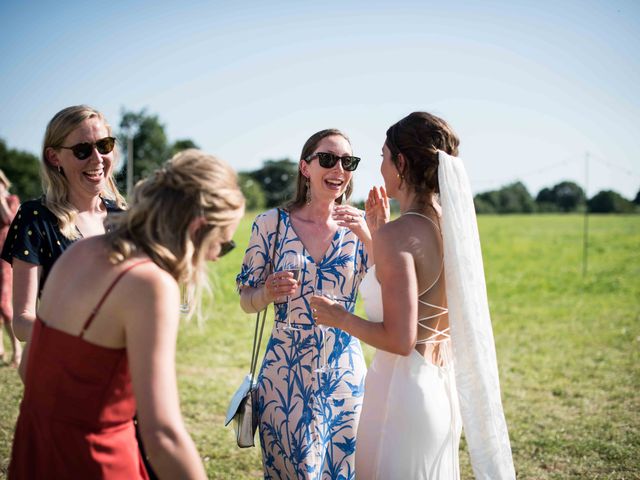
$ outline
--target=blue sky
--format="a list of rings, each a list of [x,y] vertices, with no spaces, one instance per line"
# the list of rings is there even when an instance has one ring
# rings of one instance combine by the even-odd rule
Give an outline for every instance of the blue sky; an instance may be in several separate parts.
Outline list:
[[[239,170],[257,169],[266,158],[297,158],[304,141],[317,130],[336,126],[350,135],[355,153],[363,158],[356,175],[355,198],[363,198],[371,185],[381,183],[379,154],[387,127],[413,110],[427,110],[448,120],[461,138],[461,153],[476,193],[521,179],[533,194],[566,178],[584,184],[586,153],[590,154],[588,194],[611,188],[632,199],[640,188],[640,4],[636,1],[451,1],[341,2],[247,1],[234,3],[210,1],[44,2],[5,0],[0,5],[0,136],[9,146],[38,153],[47,121],[62,107],[86,102],[104,112],[114,126],[119,122],[121,109],[138,110],[145,107],[163,120],[170,139],[191,138],[205,150],[223,157]]]

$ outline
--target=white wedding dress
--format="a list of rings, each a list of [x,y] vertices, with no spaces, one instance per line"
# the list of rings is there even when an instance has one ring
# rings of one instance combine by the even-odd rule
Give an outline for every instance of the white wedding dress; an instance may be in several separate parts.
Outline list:
[[[429,335],[441,340],[438,347],[428,343],[425,359],[416,350],[406,357],[377,350],[367,375],[364,399],[357,436],[356,459],[356,476],[359,480],[378,479],[402,480],[429,479],[447,480],[459,478],[458,447],[463,423],[474,477],[479,480],[516,480],[507,426],[502,406],[496,354],[486,289],[480,242],[471,187],[462,160],[439,151],[438,181],[440,186],[441,222],[444,250],[444,268],[450,330]],[[381,288],[375,276],[375,268],[371,268],[362,281],[360,289],[369,321],[383,321]],[[429,305],[434,316],[442,315],[446,309],[420,300],[421,305]],[[419,295],[419,300],[438,280],[433,285]]]
[[[365,393],[357,436],[356,461],[356,477],[360,480],[378,479],[445,480],[459,480],[459,458],[458,454],[462,425],[459,409],[448,329],[441,332],[425,326],[421,322],[447,313],[448,309],[420,300],[440,280],[440,274],[433,284],[418,295],[419,302],[430,307],[429,311],[433,314],[417,320],[419,327],[430,330],[432,340],[417,342],[426,344],[427,351],[424,357],[414,349],[409,356],[401,356],[380,350],[376,351],[365,380]],[[381,323],[383,315],[381,288],[372,266],[359,286],[368,320]]]

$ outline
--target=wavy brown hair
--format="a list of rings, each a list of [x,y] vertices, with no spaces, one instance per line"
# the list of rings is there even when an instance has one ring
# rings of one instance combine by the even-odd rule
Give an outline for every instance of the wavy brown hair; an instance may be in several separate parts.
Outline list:
[[[391,158],[398,170],[403,182],[415,190],[416,194],[425,200],[430,198],[432,193],[439,193],[438,176],[438,150],[442,150],[452,156],[458,156],[459,138],[445,120],[426,112],[413,112],[390,127],[386,133],[386,144],[391,153]],[[406,160],[403,168],[401,170],[398,158],[400,152]]]
[[[220,159],[196,149],[187,149],[177,154],[154,173],[136,184],[128,210],[114,216],[110,223],[111,231],[105,235],[111,251],[110,259],[115,265],[141,251],[179,282],[196,292],[195,299],[199,297],[200,287],[206,283],[204,273],[205,255],[212,241],[221,237],[229,227],[243,215],[245,200],[238,185],[236,172],[226,163]],[[192,238],[188,229],[193,220],[202,217],[206,220],[204,225],[200,227]]]
[[[327,129],[314,133],[305,143],[301,152],[299,162],[303,162],[305,158],[312,154],[322,139],[331,136],[341,136],[351,145],[349,137],[344,133],[337,129]],[[306,177],[303,175],[298,167],[296,182],[296,191],[293,198],[283,207],[291,211],[301,207],[305,204],[307,192]],[[350,197],[353,190],[353,177],[349,183],[343,195],[335,201],[340,204],[346,203]]]
[[[66,237],[72,240],[80,238],[80,234],[76,228],[75,223],[78,211],[69,201],[69,189],[67,180],[63,173],[47,161],[46,152],[48,148],[58,149],[62,147],[68,135],[84,121],[91,118],[97,118],[103,122],[110,136],[113,131],[102,113],[86,105],[79,105],[65,108],[57,113],[48,123],[45,133],[42,151],[41,176],[42,185],[45,197],[45,206],[56,216],[61,233]],[[127,206],[124,198],[119,192],[113,177],[113,172],[117,167],[117,146],[114,152],[114,162],[106,180],[106,188],[100,195],[105,198],[115,201],[118,207],[123,209]]]

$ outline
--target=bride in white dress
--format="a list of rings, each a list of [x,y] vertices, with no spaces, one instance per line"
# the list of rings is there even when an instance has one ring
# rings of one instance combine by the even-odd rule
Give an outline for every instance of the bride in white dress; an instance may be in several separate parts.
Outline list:
[[[514,479],[515,475],[506,425],[502,409],[496,359],[488,307],[478,233],[470,188],[461,161],[456,158],[459,140],[445,121],[428,113],[414,112],[389,128],[383,148],[381,171],[387,188],[373,188],[366,203],[367,222],[373,235],[373,254],[376,265],[368,271],[360,287],[368,321],[347,312],[338,304],[321,297],[313,297],[311,302],[316,322],[342,329],[377,348],[365,382],[365,393],[356,442],[356,478],[361,479],[459,479],[458,448],[463,425],[476,479]],[[398,201],[402,215],[395,220],[389,221],[388,196]]]
[[[383,295],[375,267],[369,270],[360,287],[368,321],[382,322],[384,317],[383,300],[390,318],[397,318],[393,311],[412,319],[418,317],[415,346],[397,345],[409,350],[407,356],[401,349],[397,354],[377,349],[367,376],[361,423],[357,436],[356,468],[357,478],[458,479],[458,454],[461,426],[452,361],[444,285],[441,241],[438,224],[426,215],[410,211],[404,213],[397,227],[407,232],[403,242],[414,264],[416,280],[402,283],[394,282],[395,298]],[[398,258],[385,256],[389,261],[386,268],[380,264],[381,278],[397,265]],[[431,253],[440,255],[439,261],[430,261]],[[405,308],[412,304],[418,308]]]

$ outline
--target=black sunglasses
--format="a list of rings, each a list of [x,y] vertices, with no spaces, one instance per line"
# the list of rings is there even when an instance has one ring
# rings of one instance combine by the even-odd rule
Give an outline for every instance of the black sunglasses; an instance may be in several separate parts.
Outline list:
[[[219,251],[218,257],[220,257],[224,256],[233,250],[236,246],[235,242],[233,240],[229,240],[231,241],[221,243],[220,253]]]
[[[318,157],[320,166],[324,168],[332,168],[340,161],[344,170],[347,171],[355,171],[360,161],[360,157],[350,156],[346,155],[341,157],[327,152],[316,152],[306,157],[304,160],[309,163],[314,157]]]
[[[58,148],[72,150],[75,157],[79,160],[85,160],[90,157],[93,152],[94,146],[100,154],[108,154],[114,150],[116,139],[113,137],[105,137],[98,140],[94,143],[84,142],[68,147],[62,146]]]

